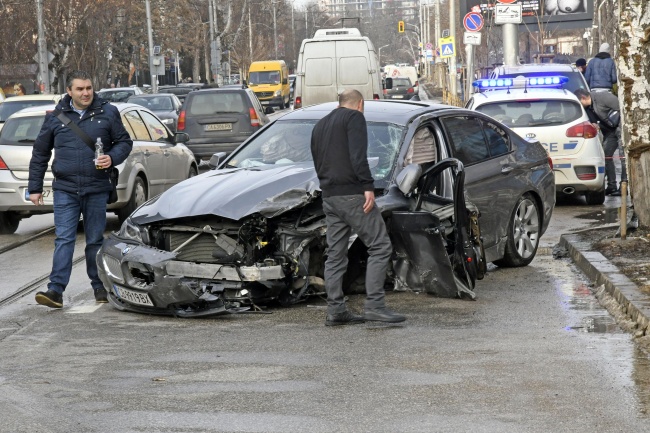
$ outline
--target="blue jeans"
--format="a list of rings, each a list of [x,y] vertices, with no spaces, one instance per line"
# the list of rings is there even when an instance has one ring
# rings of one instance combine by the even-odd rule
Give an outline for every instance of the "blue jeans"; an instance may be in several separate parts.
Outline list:
[[[106,224],[106,211],[108,192],[95,193],[82,196],[62,191],[54,190],[54,220],[56,237],[53,258],[53,263],[48,289],[61,293],[65,290],[70,280],[77,229],[80,215],[83,215],[83,220],[86,243],[85,253],[87,274],[91,281],[91,285],[94,290],[104,287],[98,275],[96,261],[96,255],[104,240],[103,236]]]

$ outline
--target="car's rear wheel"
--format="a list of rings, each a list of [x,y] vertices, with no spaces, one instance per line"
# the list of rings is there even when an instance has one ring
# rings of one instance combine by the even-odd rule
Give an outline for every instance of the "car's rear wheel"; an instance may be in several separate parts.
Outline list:
[[[129,200],[126,205],[117,212],[120,223],[126,220],[126,218],[142,204],[147,200],[147,187],[145,182],[143,178],[138,175],[135,179],[133,187],[131,196]]]
[[[198,172],[196,167],[195,166],[191,166],[188,174],[188,178],[190,178],[198,175]]]
[[[587,205],[600,205],[604,203],[605,202],[606,194],[604,189],[600,191],[590,191],[585,193],[585,197]]]
[[[528,265],[535,257],[539,242],[540,230],[540,216],[539,207],[535,199],[529,194],[524,194],[518,201],[512,213],[508,229],[504,258],[492,262],[496,265],[502,267],[519,267]]]
[[[0,213],[0,234],[13,234],[17,229],[21,218],[12,212],[4,211]]]

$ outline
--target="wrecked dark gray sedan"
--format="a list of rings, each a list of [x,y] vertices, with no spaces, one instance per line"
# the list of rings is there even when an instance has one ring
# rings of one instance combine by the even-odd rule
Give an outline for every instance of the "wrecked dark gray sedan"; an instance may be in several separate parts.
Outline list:
[[[266,304],[290,305],[324,293],[323,271],[327,247],[319,187],[310,152],[311,131],[317,121],[337,106],[330,103],[296,110],[263,128],[227,157],[216,154],[212,161],[214,169],[181,183],[141,206],[106,240],[97,257],[99,273],[109,294],[109,302],[120,310],[187,317],[200,317],[251,310]],[[387,282],[395,290],[413,290],[446,297],[475,297],[475,282],[484,276],[487,261],[502,266],[524,266],[534,259],[539,239],[548,225],[554,204],[554,179],[546,152],[539,143],[526,141],[489,117],[462,109],[420,102],[366,101],[365,108],[369,140],[368,157],[376,188],[376,203],[385,219],[395,249]],[[345,287],[358,289],[365,276],[366,247],[353,235],[349,242],[349,264]]]

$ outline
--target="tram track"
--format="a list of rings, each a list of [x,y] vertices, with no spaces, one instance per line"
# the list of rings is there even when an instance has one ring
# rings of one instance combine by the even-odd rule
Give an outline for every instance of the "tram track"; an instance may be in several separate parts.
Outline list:
[[[56,227],[52,226],[40,232],[30,236],[20,241],[1,247],[0,248],[0,255],[20,247],[49,234],[54,233]]]

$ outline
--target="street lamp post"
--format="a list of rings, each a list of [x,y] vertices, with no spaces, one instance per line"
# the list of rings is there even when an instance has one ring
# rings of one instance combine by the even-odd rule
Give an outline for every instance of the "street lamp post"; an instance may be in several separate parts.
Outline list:
[[[276,1],[274,0],[272,1],[273,13],[273,24],[274,38],[275,56],[276,61],[278,58],[278,48],[277,35],[276,14]]]
[[[381,52],[382,48],[384,48],[390,46],[390,44],[386,44],[386,45],[379,47],[378,52],[378,62],[381,67]]]

